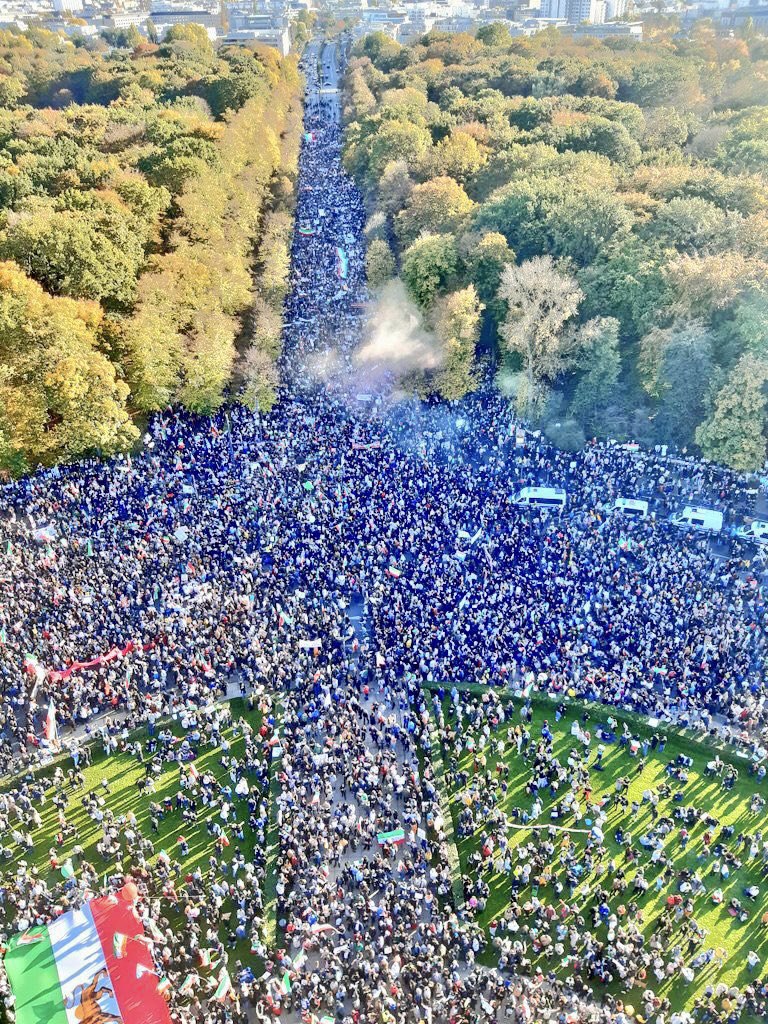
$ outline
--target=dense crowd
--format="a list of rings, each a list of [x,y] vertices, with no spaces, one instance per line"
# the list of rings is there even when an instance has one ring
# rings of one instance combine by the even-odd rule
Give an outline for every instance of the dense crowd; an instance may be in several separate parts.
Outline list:
[[[585,1001],[578,985],[559,989],[550,979],[475,965],[486,937],[467,917],[452,884],[445,825],[427,756],[430,712],[420,684],[430,681],[506,687],[536,678],[552,692],[567,692],[729,736],[761,762],[768,715],[761,665],[766,651],[763,589],[737,549],[715,560],[705,537],[672,533],[665,516],[686,501],[713,502],[737,515],[754,501],[747,480],[695,461],[597,443],[574,455],[556,451],[528,431],[521,446],[509,405],[486,390],[456,408],[401,405],[357,395],[355,349],[364,328],[364,203],[341,165],[337,100],[319,92],[316,64],[307,60],[308,97],[283,356],[284,395],[268,418],[237,407],[205,421],[171,411],[151,421],[141,455],[43,471],[5,487],[0,495],[4,597],[0,610],[0,756],[5,773],[29,766],[47,752],[41,722],[52,700],[74,766],[53,787],[75,789],[88,735],[125,745],[130,725],[173,711],[219,744],[217,700],[231,687],[248,694],[278,694],[282,708],[277,905],[282,948],[265,950],[261,942],[264,863],[260,855],[236,872],[232,853],[181,886],[146,836],[104,817],[104,850],[118,862],[129,852],[142,911],[164,937],[155,946],[176,984],[194,968],[198,948],[223,956],[214,933],[226,902],[234,945],[247,934],[265,965],[262,975],[230,962],[239,1001],[212,1004],[205,986],[172,1001],[179,1022],[254,1015],[261,1020],[373,1022],[496,1020],[502,1006],[518,1021],[534,1021],[550,1006],[556,1020],[622,1019]],[[73,894],[53,891],[26,869],[22,851],[35,834],[38,787],[30,775],[0,806],[4,846],[17,865],[3,870],[1,891],[7,925],[50,915]],[[264,831],[270,725],[232,774],[249,782],[247,828]],[[565,486],[569,496],[565,516],[520,511],[512,500],[519,486],[543,482]],[[613,497],[640,493],[650,496],[658,517],[632,523],[608,512]],[[168,905],[186,904],[188,929],[176,934],[168,923]],[[96,883],[100,869],[78,873],[80,896]],[[176,748],[154,746],[152,757],[176,757]]]

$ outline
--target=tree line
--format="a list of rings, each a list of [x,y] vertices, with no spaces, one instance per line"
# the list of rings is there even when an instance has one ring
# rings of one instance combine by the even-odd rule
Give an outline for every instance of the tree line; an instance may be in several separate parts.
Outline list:
[[[768,39],[749,28],[739,38],[718,35],[709,21],[700,21],[687,37],[662,21],[642,43],[622,38],[578,39],[552,31],[514,40],[503,25],[483,26],[474,37],[433,32],[406,47],[377,32],[358,43],[345,83],[346,163],[368,198],[367,265],[374,290],[399,275],[443,346],[443,365],[418,381],[419,389],[456,399],[479,385],[485,362],[494,368],[496,384],[513,398],[521,414],[566,448],[596,435],[697,448],[704,456],[742,470],[759,469],[766,457],[766,385],[768,369]]]
[[[160,46],[144,42],[130,49],[75,44],[40,30],[0,32],[0,469],[14,474],[92,453],[111,454],[133,445],[143,416],[175,402],[200,413],[214,411],[229,395],[266,409],[275,401],[283,299],[287,282],[293,204],[302,127],[301,83],[295,59],[261,46],[214,49],[198,26],[174,26]]]

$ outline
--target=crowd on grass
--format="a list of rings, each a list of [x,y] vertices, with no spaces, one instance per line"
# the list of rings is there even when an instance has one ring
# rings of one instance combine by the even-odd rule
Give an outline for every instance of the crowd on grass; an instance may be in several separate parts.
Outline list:
[[[569,984],[529,967],[508,918],[492,938],[501,955],[494,970],[477,961],[489,940],[467,907],[483,880],[482,864],[465,894],[457,887],[430,749],[432,712],[423,684],[484,684],[489,692],[545,680],[548,691],[636,710],[672,729],[684,724],[739,744],[760,772],[767,729],[764,594],[747,547],[731,546],[716,559],[705,535],[674,532],[665,517],[686,501],[715,504],[736,516],[752,508],[751,482],[702,463],[595,442],[576,455],[555,451],[529,432],[521,447],[508,404],[485,389],[455,409],[360,396],[354,352],[364,328],[364,203],[340,164],[341,134],[334,99],[318,92],[318,67],[307,59],[308,95],[283,356],[284,395],[268,417],[237,406],[208,420],[169,411],[152,419],[140,455],[42,471],[2,488],[0,643],[2,769],[16,777],[0,804],[4,860],[0,888],[5,932],[47,919],[89,892],[129,877],[164,970],[173,982],[172,1013],[179,1024],[245,1019],[380,1024],[514,1020],[626,1021],[618,1002],[597,1002],[598,980],[634,978],[649,990],[637,1011],[656,1024],[732,1020],[764,999],[758,987],[682,1014],[655,1003],[653,961],[642,979],[632,916],[615,922],[611,950],[601,936],[584,952],[587,933],[574,910],[561,926],[582,936]],[[103,829],[99,863],[81,862],[65,814],[59,825],[75,873],[54,883],[30,869],[29,845],[40,842],[41,789],[30,769],[52,752],[43,727],[53,707],[66,758],[46,799],[80,795],[88,740],[144,760],[150,788],[155,764],[179,760],[180,803],[158,809],[146,825],[109,811],[109,793],[82,793],[88,813]],[[226,806],[229,848],[210,827],[211,863],[183,876],[179,856],[162,857],[152,841],[154,816],[176,814],[182,827]],[[230,686],[278,701],[279,717],[266,700],[264,734],[247,735],[245,761],[232,764],[216,704]],[[519,486],[546,482],[567,488],[569,505],[561,516],[521,510],[512,501]],[[529,738],[525,753],[541,780],[583,784],[583,761],[556,767],[545,738]],[[273,912],[266,907],[265,870],[268,764],[280,783],[274,809],[278,846]],[[699,948],[685,895],[667,917],[691,948],[663,964],[682,971]],[[650,495],[657,517],[630,522],[609,511],[615,496]],[[196,778],[187,770],[201,749],[213,748],[227,783]],[[234,999],[211,1000],[212,965],[232,974]],[[167,713],[186,723],[181,744],[160,731]],[[154,734],[138,749],[129,729],[152,716]],[[277,945],[264,946],[262,920],[269,911],[277,915]],[[237,829],[257,836],[253,857],[239,857]],[[531,838],[530,872],[543,862],[541,838]]]
[[[457,838],[461,844],[470,839],[462,883],[469,918],[486,920],[494,957],[502,971],[554,973],[585,993],[598,993],[615,1008],[642,999],[637,1012],[649,1021],[668,1011],[677,993],[689,991],[699,1019],[738,1018],[744,1006],[764,1014],[768,984],[760,980],[768,917],[764,898],[768,866],[768,836],[764,831],[758,769],[754,771],[754,795],[729,812],[727,796],[738,782],[739,769],[701,745],[671,743],[664,728],[637,729],[628,722],[562,700],[539,709],[535,719],[531,696],[508,702],[489,689],[481,695],[439,688],[432,694],[432,707],[456,813]],[[752,974],[744,990],[719,978],[726,963],[740,981]],[[710,932],[719,923],[718,939]]]

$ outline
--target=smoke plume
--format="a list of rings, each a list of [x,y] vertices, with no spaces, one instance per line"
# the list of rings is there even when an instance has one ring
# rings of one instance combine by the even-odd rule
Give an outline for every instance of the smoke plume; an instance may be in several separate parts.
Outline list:
[[[442,348],[437,338],[425,326],[421,313],[407,294],[405,287],[398,278],[383,287],[378,295],[370,304],[365,337],[355,356],[355,360],[360,367],[380,368],[383,372],[401,378],[415,371],[431,370],[440,366],[443,358]]]

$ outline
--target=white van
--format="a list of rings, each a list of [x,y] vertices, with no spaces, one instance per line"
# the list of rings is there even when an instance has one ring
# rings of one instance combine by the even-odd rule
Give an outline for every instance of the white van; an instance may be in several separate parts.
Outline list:
[[[741,527],[736,530],[736,536],[744,540],[753,542],[761,545],[768,544],[768,522],[764,520],[754,519],[747,525]]]
[[[630,518],[639,519],[644,519],[648,517],[649,513],[649,506],[647,501],[640,499],[618,497],[614,504],[614,510]]]
[[[532,486],[522,488],[514,500],[516,505],[523,507],[546,508],[561,510],[566,506],[567,494],[563,488],[540,487]]]
[[[695,506],[687,505],[682,510],[670,516],[670,521],[673,525],[683,528],[689,528],[718,534],[722,529],[723,523],[723,513],[719,511]]]

